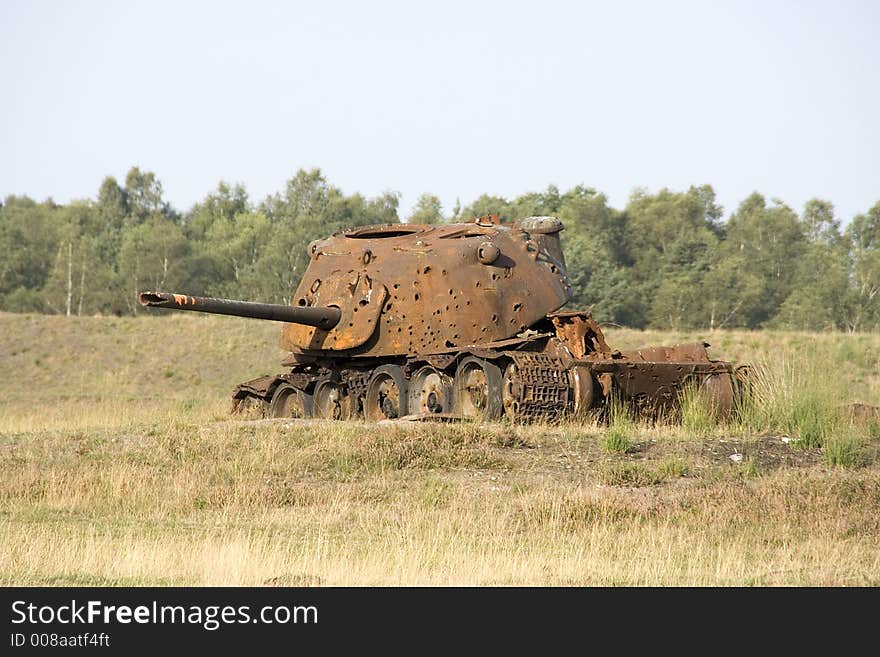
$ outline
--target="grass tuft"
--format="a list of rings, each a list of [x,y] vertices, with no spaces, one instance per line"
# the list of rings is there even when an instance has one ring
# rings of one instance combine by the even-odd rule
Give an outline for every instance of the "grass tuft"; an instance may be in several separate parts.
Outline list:
[[[663,461],[659,467],[659,473],[664,477],[668,479],[676,479],[686,477],[690,471],[690,466],[686,459],[678,457],[670,457]]]
[[[630,437],[637,429],[637,424],[631,410],[616,397],[611,404],[608,416],[608,424],[602,444],[605,451],[609,453],[625,454],[630,452],[634,448]]]
[[[757,477],[760,473],[757,462],[754,457],[750,456],[737,465],[737,473],[740,478],[745,479],[749,479]]]
[[[835,432],[840,423],[840,387],[830,384],[827,367],[823,363],[799,354],[781,350],[774,359],[757,360],[748,374],[748,383],[735,409],[736,422],[741,429],[753,432],[780,431],[798,439],[798,445],[809,448],[821,447],[829,436]]]
[[[690,433],[700,436],[712,433],[718,427],[718,414],[711,400],[703,388],[690,383],[683,388],[680,398],[680,418],[681,428]]]
[[[607,431],[602,444],[604,450],[609,453],[613,453],[624,454],[629,452],[633,449],[633,444],[626,434],[622,432],[619,428],[612,428]]]
[[[641,487],[655,485],[663,482],[663,476],[644,465],[638,463],[624,462],[608,464],[598,470],[600,482],[610,486]]]
[[[862,441],[851,435],[842,434],[844,435],[836,435],[828,439],[825,444],[823,449],[823,453],[825,461],[829,466],[846,468],[855,467],[863,464],[863,446]]]

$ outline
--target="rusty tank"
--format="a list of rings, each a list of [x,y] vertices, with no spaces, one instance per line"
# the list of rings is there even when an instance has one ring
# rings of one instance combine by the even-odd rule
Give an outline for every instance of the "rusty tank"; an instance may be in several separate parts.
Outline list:
[[[282,322],[280,345],[289,354],[282,362],[285,371],[238,384],[233,391],[233,410],[256,409],[262,416],[381,420],[411,416],[524,421],[601,412],[617,400],[643,413],[656,414],[674,410],[686,385],[702,388],[719,414],[730,413],[738,385],[737,369],[730,363],[710,359],[706,342],[617,352],[608,345],[600,327],[587,310],[560,310],[573,296],[560,238],[563,224],[555,217],[529,217],[502,225],[494,214],[468,222],[437,225],[389,224],[343,230],[309,245],[310,260],[290,306],[246,302],[159,292],[142,292],[138,298],[143,306],[235,315]]]

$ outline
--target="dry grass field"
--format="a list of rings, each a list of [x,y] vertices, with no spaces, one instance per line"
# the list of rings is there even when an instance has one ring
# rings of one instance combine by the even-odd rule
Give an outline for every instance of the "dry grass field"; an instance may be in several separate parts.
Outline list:
[[[608,341],[617,348],[708,339],[715,357],[756,364],[760,375],[754,397],[729,423],[717,425],[694,398],[685,405],[681,423],[654,427],[618,416],[610,425],[563,423],[528,427],[494,424],[384,426],[310,421],[245,424],[228,420],[228,394],[236,382],[278,370],[277,324],[220,317],[74,318],[0,314],[0,584],[168,585],[880,585],[880,422],[850,419],[839,407],[852,402],[880,405],[880,335],[730,332],[687,334],[608,330]]]

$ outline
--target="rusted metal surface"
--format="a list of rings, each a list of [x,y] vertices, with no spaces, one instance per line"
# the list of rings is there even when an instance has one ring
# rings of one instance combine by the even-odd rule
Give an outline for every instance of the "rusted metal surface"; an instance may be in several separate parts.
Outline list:
[[[311,245],[311,260],[294,296],[294,306],[309,308],[339,306],[343,316],[335,330],[327,332],[288,324],[283,330],[282,347],[288,350],[346,352],[350,355],[388,356],[429,353],[512,338],[567,302],[572,294],[559,242],[560,222],[549,217],[526,221],[532,229],[545,232],[528,233],[517,223],[504,227],[491,218],[482,218],[475,223],[439,225],[387,225],[343,231]]]
[[[559,416],[567,410],[572,392],[572,387],[569,373],[564,362],[556,357],[541,353],[516,353],[511,355],[512,361],[505,370],[502,388],[502,398],[506,415],[517,421],[528,421]]]
[[[677,345],[669,347],[650,347],[621,352],[621,358],[638,362],[698,363],[706,363],[710,362],[707,350],[709,343],[702,342]]]
[[[298,308],[289,306],[222,299],[161,292],[144,292],[139,295],[139,301],[144,307],[166,308],[245,317],[286,322],[292,322],[330,329],[338,323],[341,315],[339,308]]]
[[[732,369],[729,363],[715,362],[699,363],[649,362],[643,361],[616,360],[591,363],[592,370],[598,374],[600,382],[604,376],[606,387],[610,382],[610,390],[612,394],[616,392],[623,401],[631,401],[641,410],[652,414],[677,406],[680,396],[688,384],[699,387],[712,377],[719,377],[730,383],[732,396]],[[717,399],[715,403],[723,405],[729,412],[732,400],[728,394],[724,394],[724,399]],[[706,389],[714,396],[722,393],[720,388]]]
[[[854,422],[862,424],[869,424],[880,423],[880,407],[866,404],[859,402],[854,402],[840,407],[840,411],[842,416]]]
[[[605,341],[604,336],[597,322],[586,311],[574,311],[572,312],[560,312],[547,314],[553,324],[556,334],[569,350],[575,358],[581,358],[590,353],[609,358],[611,350]]]
[[[706,342],[618,351],[609,346],[600,327],[588,311],[559,311],[572,294],[560,238],[562,224],[554,217],[530,217],[505,225],[493,214],[465,223],[438,225],[379,225],[343,231],[309,245],[310,260],[290,307],[152,292],[139,295],[143,305],[236,315],[283,321],[281,344],[289,353],[282,363],[288,371],[239,384],[232,395],[237,403],[276,417],[365,418],[379,421],[407,416],[492,419],[502,416],[525,422],[571,414],[602,413],[615,398],[651,415],[675,409],[688,385],[702,390],[719,413],[729,413],[744,376],[729,363],[710,359]]]
[[[339,322],[331,329],[299,324],[287,324],[282,335],[282,348],[295,348],[306,351],[317,351],[321,350],[344,351],[364,345],[376,331],[382,310],[388,296],[388,289],[365,273],[352,270],[345,275],[329,272],[315,277],[308,289],[296,302],[304,311],[325,307],[338,309],[341,316]]]
[[[272,384],[278,379],[277,375],[265,375],[255,379],[239,384],[233,389],[233,399],[238,399],[250,396],[266,397]]]

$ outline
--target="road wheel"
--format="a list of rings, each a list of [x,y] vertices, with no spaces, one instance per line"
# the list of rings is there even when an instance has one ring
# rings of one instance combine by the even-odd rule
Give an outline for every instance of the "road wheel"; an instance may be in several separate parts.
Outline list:
[[[407,383],[402,367],[394,365],[383,365],[375,370],[369,381],[364,402],[364,415],[366,420],[375,421],[386,419],[394,419],[405,416],[407,412]]]
[[[703,381],[701,386],[712,412],[717,419],[725,419],[729,417],[733,409],[734,401],[734,390],[733,381],[731,375],[727,373],[717,373],[708,375]]]
[[[591,369],[585,366],[580,365],[576,365],[569,370],[569,376],[571,383],[573,394],[573,406],[572,411],[575,416],[581,418],[585,417],[594,404],[596,397],[596,390],[597,384],[595,383]]]
[[[485,420],[496,420],[502,415],[502,375],[500,369],[489,361],[475,357],[466,357],[460,362],[456,371],[454,383],[455,396],[454,403],[455,412],[462,416]]]
[[[337,420],[348,419],[350,415],[350,398],[342,386],[338,383],[323,381],[316,385],[313,397],[313,417]]]
[[[439,413],[446,413],[451,412],[452,386],[450,377],[431,366],[425,366],[416,371],[409,383],[409,394],[408,413],[427,415]]]
[[[248,395],[243,398],[233,398],[231,413],[244,420],[251,420],[265,418],[268,412],[268,403],[258,397],[252,395]]]
[[[272,418],[303,418],[311,416],[311,396],[289,384],[285,383],[278,386],[273,394],[269,407],[268,417]]]

